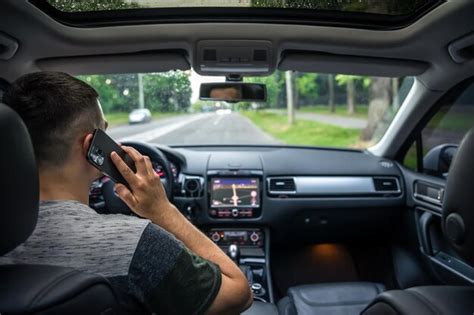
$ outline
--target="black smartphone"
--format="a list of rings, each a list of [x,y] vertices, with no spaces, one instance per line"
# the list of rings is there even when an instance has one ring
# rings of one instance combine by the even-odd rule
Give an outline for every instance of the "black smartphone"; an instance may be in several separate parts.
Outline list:
[[[133,172],[136,172],[135,163],[127,153],[111,138],[101,129],[96,129],[94,132],[92,141],[87,154],[87,158],[90,163],[107,176],[116,182],[121,183],[129,187],[129,186],[111,159],[110,155],[114,151],[120,156]]]

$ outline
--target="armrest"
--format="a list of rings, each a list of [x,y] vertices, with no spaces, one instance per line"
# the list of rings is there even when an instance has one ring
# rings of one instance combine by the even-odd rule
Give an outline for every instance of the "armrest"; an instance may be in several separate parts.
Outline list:
[[[474,287],[456,286],[424,286],[412,288],[405,290],[394,290],[385,292],[379,295],[362,313],[364,315],[387,314],[417,314],[421,315],[442,314],[446,315],[453,314],[472,314],[474,310]]]
[[[278,311],[275,305],[271,303],[267,303],[259,301],[254,301],[250,308],[243,313],[241,314],[244,315],[278,315]]]

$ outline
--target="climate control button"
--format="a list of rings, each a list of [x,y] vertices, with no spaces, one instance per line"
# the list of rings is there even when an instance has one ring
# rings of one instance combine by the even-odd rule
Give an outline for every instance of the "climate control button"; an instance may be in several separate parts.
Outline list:
[[[215,243],[216,241],[216,243],[220,241],[221,238],[219,233],[218,232],[214,232],[211,236],[211,238]]]
[[[253,232],[250,236],[250,240],[253,242],[258,242],[260,238],[260,236],[255,232]]]

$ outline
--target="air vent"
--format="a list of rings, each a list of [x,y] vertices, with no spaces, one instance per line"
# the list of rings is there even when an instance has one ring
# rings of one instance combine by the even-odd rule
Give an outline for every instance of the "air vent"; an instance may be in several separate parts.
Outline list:
[[[271,178],[273,179],[269,179],[269,189],[270,193],[296,193],[296,187],[294,178]]]
[[[199,177],[186,177],[184,180],[182,188],[182,194],[187,197],[200,197],[202,192],[203,184],[202,186],[203,179]]]
[[[375,190],[378,192],[398,192],[399,188],[397,179],[393,178],[373,178]]]

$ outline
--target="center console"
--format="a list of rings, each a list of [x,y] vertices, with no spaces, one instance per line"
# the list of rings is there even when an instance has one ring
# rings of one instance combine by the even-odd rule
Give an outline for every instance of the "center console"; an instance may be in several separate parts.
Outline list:
[[[254,295],[254,299],[263,302],[273,302],[273,297],[271,283],[271,276],[269,270],[268,250],[269,242],[269,234],[268,230],[259,228],[210,228],[207,232],[208,237],[216,243],[237,264],[246,276]]]
[[[262,215],[262,197],[264,180],[259,159],[255,159],[255,165],[260,168],[242,170],[222,169],[216,169],[208,170],[206,179],[207,185],[207,214],[215,222],[213,226],[205,231],[210,239],[222,249],[240,268],[246,276],[254,296],[254,300],[265,302],[274,302],[271,284],[271,276],[269,270],[269,229],[254,226],[252,227],[246,226],[248,221],[254,221]],[[220,166],[227,165],[231,162],[216,160],[213,165]],[[230,161],[235,157],[229,156]]]

